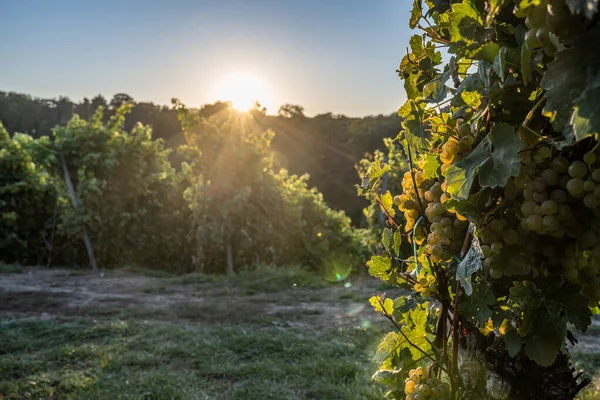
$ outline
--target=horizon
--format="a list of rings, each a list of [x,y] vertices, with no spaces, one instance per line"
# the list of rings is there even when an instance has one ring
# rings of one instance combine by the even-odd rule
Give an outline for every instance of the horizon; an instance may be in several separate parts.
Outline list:
[[[58,4],[40,4],[30,0],[6,4],[0,19],[0,33],[9,39],[2,46],[4,56],[0,68],[0,89],[41,98],[67,97],[76,102],[99,94],[110,100],[115,93],[126,93],[138,101],[168,106],[171,98],[177,98],[192,108],[220,101],[232,101],[239,108],[247,108],[252,96],[261,93],[262,98],[255,98],[274,115],[282,104],[296,104],[304,107],[307,116],[330,113],[356,117],[386,114],[396,111],[406,98],[401,80],[395,72],[412,32],[406,25],[410,10],[409,5],[387,0],[373,5],[356,1],[306,2],[302,4],[264,0],[249,4],[238,0],[193,2],[181,0],[167,4],[156,1],[132,1],[122,5],[113,0],[99,4],[63,0]],[[238,98],[226,98],[229,92],[235,92]]]

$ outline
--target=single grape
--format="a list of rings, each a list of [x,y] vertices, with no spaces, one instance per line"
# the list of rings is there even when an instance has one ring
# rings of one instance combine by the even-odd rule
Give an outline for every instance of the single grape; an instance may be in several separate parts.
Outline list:
[[[567,189],[572,196],[578,197],[582,196],[585,193],[584,188],[584,182],[582,179],[578,178],[571,178],[567,183]]]
[[[597,182],[600,182],[600,169],[594,169],[592,172],[592,179]]]
[[[551,186],[557,185],[559,181],[560,177],[560,174],[554,169],[545,169],[542,174],[542,178],[546,184],[546,185]]]
[[[553,200],[546,200],[541,204],[542,212],[542,213],[546,215],[551,215],[556,213],[558,209],[558,204]]]
[[[431,393],[431,389],[428,385],[424,384],[422,384],[421,386],[420,384],[419,390],[420,394],[426,397],[427,395],[428,397]]]
[[[494,279],[498,279],[502,277],[503,273],[503,271],[497,268],[491,267],[489,271],[489,273],[490,277]]]
[[[540,204],[547,200],[548,198],[548,193],[544,191],[545,192],[534,192],[533,195],[533,200]]]
[[[578,276],[579,275],[577,270],[573,268],[569,268],[571,269],[565,269],[564,273],[564,277],[568,280],[570,281],[574,281],[577,280]]]
[[[481,248],[484,258],[486,258],[490,257],[492,253],[491,249],[489,245],[482,245]]]
[[[532,214],[527,217],[525,221],[526,221],[527,226],[526,230],[532,231],[536,231],[542,228],[543,220],[543,219],[540,215],[536,214]]]
[[[416,376],[423,377],[425,375],[425,371],[423,367],[419,367],[417,369],[416,367],[415,373],[418,375]]]
[[[561,204],[558,208],[557,214],[556,214],[559,220],[562,221],[568,221],[572,216],[572,210],[570,206],[565,204]]]
[[[534,214],[542,215],[542,210],[541,206],[537,205],[534,208]]]
[[[440,222],[443,227],[448,227],[453,225],[452,220],[448,217],[443,217],[441,221]]]
[[[567,194],[564,190],[558,189],[554,189],[550,194],[550,199],[557,203],[558,204],[562,204],[566,203],[568,198]]]
[[[444,250],[442,246],[438,244],[437,244],[432,247],[432,252],[431,254],[436,256],[440,256],[442,255]]]
[[[447,227],[443,230],[445,238],[453,238],[455,233],[455,230],[451,227]]]
[[[466,150],[471,148],[474,142],[474,136],[469,134],[461,138],[459,142],[459,146],[461,150]]]
[[[424,196],[425,200],[426,200],[430,202],[434,201],[437,198],[431,190],[427,190],[429,191],[426,191]]]
[[[529,186],[534,192],[544,192],[546,189],[547,184],[546,183],[544,179],[537,177],[531,181],[531,182]]]
[[[549,32],[550,34],[548,27],[541,25],[543,26],[538,27],[537,31],[536,32],[536,38],[542,43],[547,43],[549,39]]]
[[[568,170],[569,175],[574,178],[582,178],[586,175],[588,170],[586,164],[580,161],[574,161],[569,165]]]
[[[527,45],[530,49],[534,49],[539,48],[543,46],[543,42],[538,39],[537,36],[537,28],[533,28],[528,31],[527,32],[525,36],[525,41]]]
[[[584,205],[588,208],[590,209],[594,209],[598,207],[600,203],[598,197],[594,196],[594,194],[590,193],[589,193],[584,196],[583,201]]]
[[[419,212],[415,209],[410,209],[405,213],[406,219],[411,219],[416,220],[419,216]]]
[[[594,182],[591,180],[586,180],[584,183],[584,190],[588,192],[590,192],[594,190],[595,186]]]
[[[583,160],[586,164],[591,165],[595,163],[597,158],[596,159],[596,155],[592,152],[588,152],[583,156]]]
[[[400,195],[396,195],[395,197],[394,195],[393,201],[394,205],[399,206],[402,204],[402,197]]]
[[[433,293],[437,292],[438,288],[438,287],[437,283],[431,283],[429,287],[429,288]]]
[[[516,244],[519,240],[519,235],[516,230],[512,229],[507,229],[503,234],[503,240],[509,245]]]
[[[448,141],[445,145],[445,151],[449,153],[447,154],[453,155],[457,154],[460,150],[460,148],[458,142],[454,141]]]
[[[534,208],[538,205],[533,201],[525,201],[521,206],[521,212],[524,216],[528,216],[533,214],[534,212]]]
[[[446,211],[445,207],[440,203],[435,203],[433,207],[435,214],[440,215],[444,214]]]
[[[466,135],[471,135],[472,131],[471,129],[471,125],[467,123],[466,123],[459,125],[458,130],[458,132],[459,136],[464,137],[468,136]]]
[[[543,224],[542,226],[545,231],[550,232],[556,231],[560,226],[560,223],[558,219],[553,215],[547,215],[543,217]]]
[[[566,157],[559,156],[559,157],[554,158],[551,163],[553,169],[560,173],[564,173],[568,171],[569,163],[568,159],[564,158]]]
[[[525,199],[526,200],[533,200],[533,190],[529,189],[530,188],[525,188],[523,191],[523,196]]]
[[[424,289],[423,289],[421,293],[423,295],[421,296],[427,297],[431,295],[431,289],[427,288],[426,288]]]
[[[493,242],[490,247],[492,252],[498,254],[500,253],[503,247],[502,243],[498,242]]]
[[[444,228],[441,223],[437,222],[433,222],[430,227],[430,231],[433,232],[439,230],[443,230]]]

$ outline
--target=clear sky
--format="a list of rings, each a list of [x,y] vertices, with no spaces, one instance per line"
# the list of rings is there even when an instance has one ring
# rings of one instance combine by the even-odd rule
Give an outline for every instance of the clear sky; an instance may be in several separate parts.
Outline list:
[[[309,115],[330,112],[356,116],[394,112],[405,99],[402,83],[395,72],[412,33],[407,25],[412,1],[406,0],[194,0],[100,0],[0,0],[0,90],[22,92],[41,97],[67,96],[76,101],[99,94],[110,99],[116,92],[125,92],[138,101],[148,101],[169,105],[171,97],[176,97],[192,108],[223,98],[225,85],[233,74],[253,75],[267,98],[268,113],[275,113],[281,103],[301,104]]]

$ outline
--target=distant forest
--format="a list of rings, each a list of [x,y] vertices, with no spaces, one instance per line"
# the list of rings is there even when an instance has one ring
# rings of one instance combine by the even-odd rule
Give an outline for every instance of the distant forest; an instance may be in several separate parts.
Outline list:
[[[356,191],[349,182],[359,182],[355,165],[365,154],[383,148],[383,138],[394,137],[400,128],[400,119],[396,113],[355,118],[329,113],[306,117],[302,106],[286,104],[281,107],[276,115],[268,115],[258,106],[251,111],[255,122],[248,128],[260,133],[270,129],[276,133],[271,147],[277,152],[279,165],[296,174],[310,173],[310,185],[315,186],[323,193],[325,201],[333,208],[345,211],[357,226],[363,223],[361,209],[367,205],[365,200],[356,196]],[[50,135],[52,128],[59,124],[65,124],[75,113],[87,120],[101,105],[105,110],[104,117],[106,121],[121,104],[130,103],[135,104],[126,120],[125,129],[129,130],[138,122],[152,126],[154,138],[162,138],[168,148],[175,149],[184,142],[181,126],[176,111],[169,107],[146,102],[136,102],[130,95],[118,93],[109,101],[100,95],[77,103],[66,97],[54,99],[44,99],[14,92],[0,92],[0,121],[10,133],[27,133],[34,137]],[[229,103],[217,102],[202,106],[197,112],[208,118],[232,111]],[[177,153],[172,151],[172,162],[178,166]]]

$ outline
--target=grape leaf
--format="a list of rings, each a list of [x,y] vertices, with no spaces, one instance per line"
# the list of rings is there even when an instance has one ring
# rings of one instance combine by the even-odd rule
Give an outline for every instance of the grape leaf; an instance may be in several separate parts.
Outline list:
[[[381,200],[382,204],[380,204],[381,209],[387,214],[388,214],[392,217],[394,217],[396,213],[393,204],[393,198],[390,191],[388,190],[381,196]]]
[[[395,317],[397,314],[400,320],[402,315],[407,313],[411,310],[414,310],[417,305],[415,298],[411,296],[403,296],[398,298],[394,302],[394,307]]]
[[[422,12],[422,0],[414,0],[409,25],[410,28],[413,29],[417,26],[418,23],[421,18]]]
[[[424,173],[426,179],[430,179],[434,178],[438,176],[438,169],[440,168],[441,164],[439,157],[433,154],[426,154],[425,157],[425,162],[422,169]]]
[[[500,78],[503,83],[506,78],[506,68],[507,70],[506,57],[507,49],[503,46],[498,53],[494,60],[493,67],[494,71]]]
[[[531,51],[526,43],[523,43],[521,50],[521,73],[524,85],[527,86],[532,79],[531,66]]]
[[[370,275],[376,278],[378,278],[386,282],[390,281],[392,274],[392,266],[391,259],[387,257],[379,256],[373,256],[366,264],[369,269]]]
[[[431,349],[431,345],[427,338],[428,314],[428,303],[426,302],[407,312],[405,320],[408,325],[408,329],[403,329],[403,331],[412,344],[419,347],[422,351],[429,352]],[[419,350],[412,346],[400,335],[398,339],[398,344],[403,347],[409,347],[410,350],[414,358],[421,358],[423,355]]]
[[[465,40],[465,36],[473,37],[476,30],[483,28],[483,20],[481,15],[471,0],[463,1],[465,2],[452,4],[452,12],[448,15],[449,21],[449,30],[451,41],[456,42],[461,42]]]
[[[401,235],[399,231],[395,231],[397,232],[394,232],[392,242],[392,250],[393,248],[395,254],[399,257],[400,255]]]
[[[373,361],[380,364],[384,362],[388,358],[392,352],[396,347],[396,343],[398,338],[398,334],[394,332],[389,332],[383,339],[379,344],[374,357],[373,356]]]
[[[458,265],[456,275],[456,279],[459,280],[467,296],[470,296],[473,292],[473,288],[471,282],[471,275],[482,269],[482,263],[483,253],[480,246],[479,239],[473,238],[470,249],[469,250],[462,261]]]
[[[514,127],[502,124],[496,124],[491,131],[466,158],[456,163],[446,171],[447,190],[455,201],[465,200],[469,197],[469,193],[475,177],[478,173],[480,184],[484,187],[493,187],[504,186],[511,176],[517,176],[520,171],[520,164],[519,151],[523,148],[523,144],[515,130]]]
[[[381,313],[385,315],[392,315],[394,308],[394,304],[393,300],[389,298],[385,298],[385,299],[380,296],[376,295],[371,297],[369,301],[375,312]]]
[[[464,301],[459,301],[459,310],[460,314],[476,321],[481,325],[483,325],[491,318],[493,313],[490,307],[497,303],[496,297],[492,291],[491,285],[488,283],[483,283],[476,285],[471,295],[467,298],[463,298]]]
[[[517,355],[521,348],[522,342],[521,338],[517,332],[513,330],[511,330],[506,333],[505,338],[505,343],[507,351],[510,357]]]
[[[406,138],[407,144],[412,148],[419,151],[427,147],[427,134],[424,129],[422,122],[425,105],[424,103],[419,103],[413,100],[408,100],[398,111],[399,116],[404,118],[402,125],[405,129],[404,133]]]
[[[600,75],[598,75],[593,83],[586,88],[579,99],[575,102],[575,110],[572,116],[571,122],[577,139],[580,140],[591,135],[596,134],[600,132]]]
[[[548,68],[541,81],[541,87],[546,90],[545,96],[546,100],[543,112],[551,121],[555,130],[562,132],[569,129],[575,100],[580,97],[588,85],[588,73],[596,74],[600,66],[600,52],[584,50],[580,47],[566,48],[556,53],[554,61],[547,64]],[[600,48],[598,39],[594,40],[590,37],[586,37],[590,42],[583,49]]]
[[[560,316],[551,314],[543,309],[537,316],[535,323],[527,336],[525,336],[525,351],[528,357],[537,363],[542,366],[550,366],[554,361],[564,343],[566,336],[566,325]]]
[[[482,100],[481,99],[481,95],[479,92],[475,91],[471,92],[472,91],[462,91],[460,94],[461,99],[463,100],[464,104],[468,106],[476,109],[477,108],[481,105]]]
[[[595,15],[598,11],[599,0],[567,0],[567,3],[572,13],[579,14],[583,13],[588,19],[593,19]]]
[[[381,177],[391,169],[389,165],[384,163],[382,168],[380,160],[375,160],[372,164],[371,162],[369,173],[364,176],[360,185],[356,185],[357,190],[359,196],[364,195],[369,192]]]
[[[383,231],[382,234],[382,238],[381,240],[384,247],[387,252],[389,252],[391,247],[393,238],[393,234],[394,234],[392,230],[386,227]]]
[[[443,101],[447,96],[446,83],[450,76],[450,71],[445,71],[437,77],[433,79],[426,84],[423,89],[423,93],[424,101],[431,103],[439,103]]]

